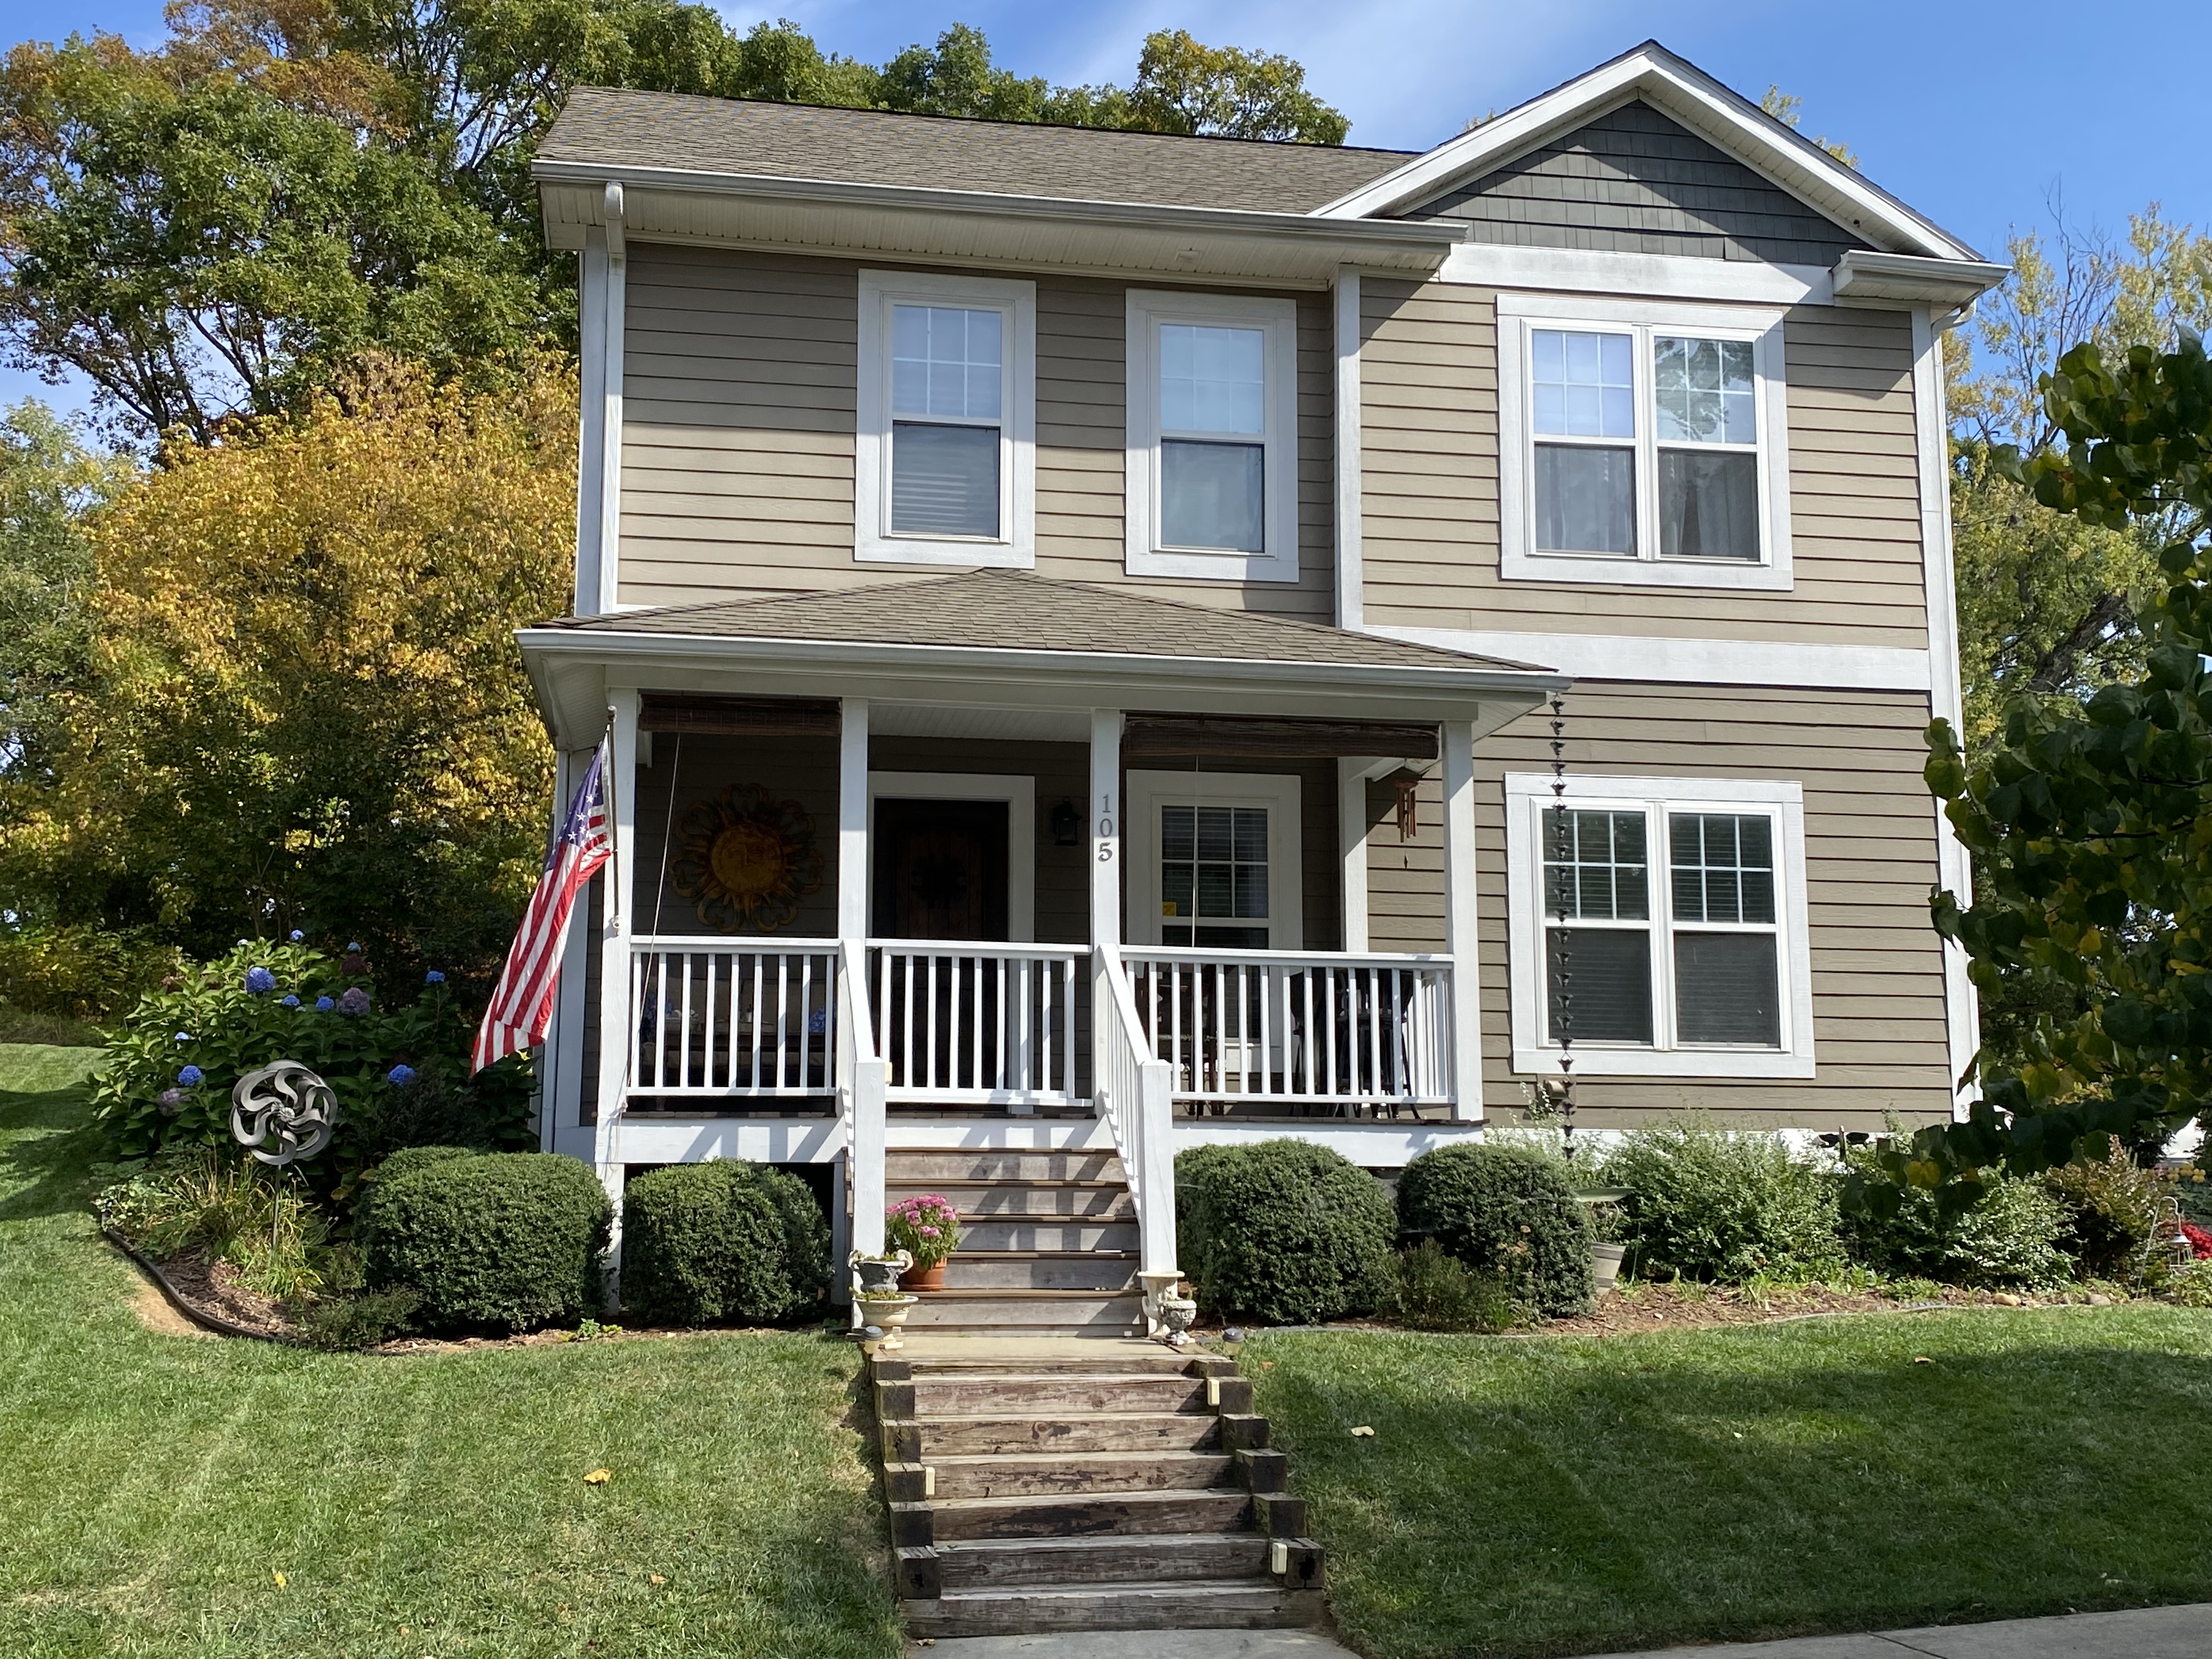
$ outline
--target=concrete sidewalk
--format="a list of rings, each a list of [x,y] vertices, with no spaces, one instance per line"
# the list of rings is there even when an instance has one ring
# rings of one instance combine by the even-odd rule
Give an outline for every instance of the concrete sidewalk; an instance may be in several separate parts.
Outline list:
[[[1598,1659],[2212,1659],[2212,1603],[1758,1643],[1697,1646],[1603,1656]],[[1346,1649],[1309,1632],[1199,1630],[993,1637],[942,1639],[927,1647],[910,1644],[908,1654],[930,1659],[1352,1659]]]

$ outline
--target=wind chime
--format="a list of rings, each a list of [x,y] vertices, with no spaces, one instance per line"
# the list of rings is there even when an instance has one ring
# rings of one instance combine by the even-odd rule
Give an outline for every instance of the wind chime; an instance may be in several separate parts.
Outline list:
[[[1571,929],[1563,927],[1555,931],[1556,947],[1553,954],[1553,1027],[1559,1048],[1559,1080],[1552,1091],[1552,1102],[1561,1118],[1565,1158],[1571,1164],[1574,1155],[1573,1055],[1571,1050]],[[1563,695],[1555,692],[1550,702],[1554,842],[1559,859],[1552,900],[1553,915],[1564,920],[1568,916],[1566,884],[1574,878],[1572,818],[1565,800],[1565,730]]]

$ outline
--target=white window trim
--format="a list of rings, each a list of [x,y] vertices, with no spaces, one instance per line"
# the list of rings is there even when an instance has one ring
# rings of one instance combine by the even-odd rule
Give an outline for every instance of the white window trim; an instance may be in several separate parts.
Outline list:
[[[1264,805],[1269,809],[1269,949],[1282,951],[1303,950],[1301,787],[1298,776],[1285,775],[1131,770],[1126,776],[1124,830],[1127,849],[1127,884],[1129,943],[1157,947],[1162,941],[1158,825],[1160,808],[1165,805]]]
[[[1279,298],[1254,298],[1132,289],[1127,291],[1126,336],[1127,427],[1125,478],[1126,570],[1128,574],[1293,583],[1298,579],[1299,539],[1297,411],[1297,309],[1295,301]],[[1158,329],[1163,323],[1256,328],[1264,332],[1265,396],[1263,551],[1256,556],[1160,547],[1157,533],[1159,500]]]
[[[1668,811],[1769,810],[1776,818],[1778,951],[1782,1045],[1777,1049],[1674,1045],[1645,1047],[1576,1040],[1571,1047],[1575,1076],[1703,1079],[1810,1079],[1815,1076],[1802,788],[1796,780],[1571,776],[1565,796],[1572,807],[1644,811],[1650,823],[1655,1034],[1664,1042],[1673,1031],[1672,896],[1664,818]],[[1509,774],[1505,779],[1511,1033],[1514,1072],[1551,1076],[1559,1073],[1559,1052],[1545,1030],[1543,986],[1543,896],[1540,853],[1541,815],[1553,804],[1553,778],[1544,774]]]
[[[867,775],[867,916],[872,922],[876,803],[882,799],[1006,803],[1008,809],[1008,943],[1031,943],[1035,938],[1035,778],[1029,775],[916,773],[871,770]]]
[[[1036,300],[1034,282],[865,270],[859,273],[854,556],[860,562],[960,567],[1033,568],[1035,562]],[[890,308],[900,302],[998,310],[1005,316],[1000,461],[1000,538],[893,535],[890,530],[891,441]]]
[[[1767,308],[1559,295],[1501,294],[1497,298],[1498,321],[1501,574],[1504,580],[1711,589],[1789,590],[1792,586],[1784,343],[1782,311]],[[1549,325],[1586,331],[1595,326],[1630,332],[1636,337],[1638,556],[1539,552],[1535,549],[1529,334]],[[1657,556],[1656,443],[1650,384],[1651,334],[1674,331],[1752,343],[1759,424],[1759,492],[1763,546],[1759,562]]]

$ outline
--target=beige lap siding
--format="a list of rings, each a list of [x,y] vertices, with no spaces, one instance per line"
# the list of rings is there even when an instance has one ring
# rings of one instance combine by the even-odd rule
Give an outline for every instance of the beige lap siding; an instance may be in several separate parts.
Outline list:
[[[1587,1079],[1577,1085],[1584,1121],[1601,1127],[1694,1104],[1819,1128],[1878,1127],[1887,1110],[1920,1119],[1945,1114],[1950,1097],[1942,962],[1925,901],[1936,873],[1936,815],[1919,775],[1927,702],[1916,694],[1640,686],[1584,681],[1567,696],[1567,767],[1574,775],[1793,779],[1803,785],[1817,1076],[1803,1081]],[[1520,1105],[1524,1079],[1511,1073],[1503,776],[1549,770],[1547,719],[1532,714],[1478,744],[1475,762],[1485,1095],[1493,1115]],[[1369,855],[1371,943],[1377,951],[1441,949],[1441,829],[1434,784],[1424,785],[1419,836],[1401,847],[1382,791],[1372,793]]]
[[[1800,307],[1785,321],[1794,586],[1790,591],[1703,591],[1504,580],[1500,577],[1495,296],[1486,288],[1368,277],[1362,284],[1362,504],[1365,618],[1373,626],[1818,641],[1918,649],[1926,646],[1909,316],[1902,313]]]
[[[945,567],[856,563],[853,552],[859,262],[638,244],[631,248],[627,290],[619,594],[623,604],[680,604],[741,595],[858,587],[939,574]],[[1064,579],[1123,583],[1126,288],[1155,284],[1037,276],[1036,522],[1038,574]],[[1131,585],[1193,602],[1326,621],[1332,616],[1333,325],[1327,295],[1298,296],[1299,580],[1296,584],[1144,580]]]

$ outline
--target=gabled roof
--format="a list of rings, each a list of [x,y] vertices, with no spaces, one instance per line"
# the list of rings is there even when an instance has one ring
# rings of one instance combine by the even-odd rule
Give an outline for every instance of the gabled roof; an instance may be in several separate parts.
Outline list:
[[[1411,152],[1085,129],[588,88],[576,88],[537,152],[547,162],[891,186],[1088,202],[1305,214],[1414,160]]]
[[[1314,210],[1316,217],[1365,217],[1399,216],[1460,185],[1472,182],[1553,138],[1626,102],[1640,100],[1659,109],[1850,231],[1887,252],[1979,264],[1974,250],[1751,102],[1651,40],[1627,52],[1490,120]]]
[[[1123,588],[1045,578],[1018,571],[980,571],[839,591],[711,602],[561,619],[546,627],[578,633],[852,644],[1174,659],[1547,674],[1527,665],[1250,612],[1224,610]]]

